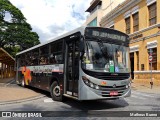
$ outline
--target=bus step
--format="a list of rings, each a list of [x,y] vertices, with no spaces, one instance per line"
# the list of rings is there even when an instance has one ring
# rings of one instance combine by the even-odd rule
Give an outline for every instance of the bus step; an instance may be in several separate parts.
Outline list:
[[[66,97],[68,97],[73,99],[78,100],[78,98],[67,94],[62,94]]]

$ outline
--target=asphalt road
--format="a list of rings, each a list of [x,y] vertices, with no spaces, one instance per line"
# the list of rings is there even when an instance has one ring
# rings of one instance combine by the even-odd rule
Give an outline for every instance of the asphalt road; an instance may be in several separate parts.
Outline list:
[[[83,119],[81,120],[88,119],[86,120],[91,119],[93,120],[98,119],[112,119],[110,120],[119,119],[124,119],[122,120],[129,119],[140,119],[138,120],[144,119],[148,120],[149,119],[160,119],[155,117],[154,118],[148,117],[140,117],[142,118],[136,117],[130,117],[126,118],[120,117],[114,117],[114,116],[105,118],[106,114],[112,114],[107,112],[112,111],[118,112],[117,115],[120,116],[124,116],[120,114],[125,114],[125,111],[128,114],[127,111],[133,112],[146,111],[159,111],[160,113],[160,94],[151,94],[139,92],[133,90],[132,92],[132,96],[128,98],[121,99],[115,100],[109,100],[89,101],[84,101],[82,102],[70,99],[66,99],[68,100],[64,102],[61,102],[53,101],[48,93],[42,91],[41,93],[47,95],[43,98],[37,99],[38,100],[29,101],[21,103],[13,104],[1,105],[0,107],[0,111],[18,111],[22,112],[27,111],[52,111],[46,114],[53,116],[57,113],[53,112],[54,111],[63,111],[59,113],[60,118],[54,117],[54,119],[71,119],[69,115],[76,114],[76,116],[78,112],[78,117],[72,118],[73,119]],[[86,117],[86,112],[89,113],[93,113],[93,116]],[[18,119],[16,118],[3,118],[6,119]],[[41,118],[44,119],[53,119],[50,117],[48,118]],[[65,114],[68,114],[68,117],[65,117]],[[37,118],[33,118],[31,119],[35,119]],[[124,112],[122,112],[120,111],[124,111]]]

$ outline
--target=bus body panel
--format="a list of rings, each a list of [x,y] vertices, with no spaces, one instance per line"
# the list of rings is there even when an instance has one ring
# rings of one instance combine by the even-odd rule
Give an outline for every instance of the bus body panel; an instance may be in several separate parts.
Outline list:
[[[64,77],[63,70],[64,69],[63,66],[65,65],[61,64],[57,64],[53,65],[48,65],[32,66],[25,66],[27,70],[31,71],[28,73],[24,73],[23,70],[24,67],[19,67],[18,70],[18,79],[16,79],[19,84],[20,82],[21,84],[22,80],[26,79],[27,82],[29,86],[30,86],[42,89],[48,91],[50,91],[50,86],[53,80],[54,82],[54,80],[58,81],[59,84],[63,84],[63,75]]]

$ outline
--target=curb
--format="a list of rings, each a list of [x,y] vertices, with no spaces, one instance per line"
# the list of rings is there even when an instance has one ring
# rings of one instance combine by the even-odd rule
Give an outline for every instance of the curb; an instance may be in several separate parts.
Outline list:
[[[18,84],[11,84],[7,85],[4,83],[0,83],[0,87],[16,87],[20,88],[21,87],[16,85]]]
[[[147,88],[143,89],[144,88],[140,89],[136,86],[132,86],[131,88],[132,90],[140,92],[149,94],[153,94],[160,95],[160,93],[155,92],[155,90],[151,92],[148,92],[148,90],[153,90],[151,88]],[[140,86],[143,87],[145,86]]]
[[[11,104],[20,103],[30,101],[36,100],[42,98],[46,96],[47,95],[42,95],[40,96],[32,97],[24,99],[14,100],[8,101],[0,102],[0,105],[4,105]]]

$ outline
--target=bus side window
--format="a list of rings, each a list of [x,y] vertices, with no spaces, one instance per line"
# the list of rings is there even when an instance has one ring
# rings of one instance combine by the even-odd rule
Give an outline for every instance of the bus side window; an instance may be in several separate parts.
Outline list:
[[[51,45],[51,51],[50,60],[50,64],[61,64],[63,59],[62,52],[62,46],[63,42],[61,41],[57,42],[53,42]]]
[[[47,64],[50,63],[48,61],[48,57],[46,56],[41,56],[40,59],[40,63],[41,65],[44,64],[42,65]]]
[[[57,62],[55,58],[55,55],[51,54],[50,57],[50,64],[56,64]]]
[[[59,65],[60,64],[62,63],[62,54],[61,53],[57,55],[55,55],[55,59]]]
[[[49,63],[49,45],[44,45],[46,46],[40,47],[40,53],[39,62],[41,65],[44,64],[42,65],[47,64]]]

